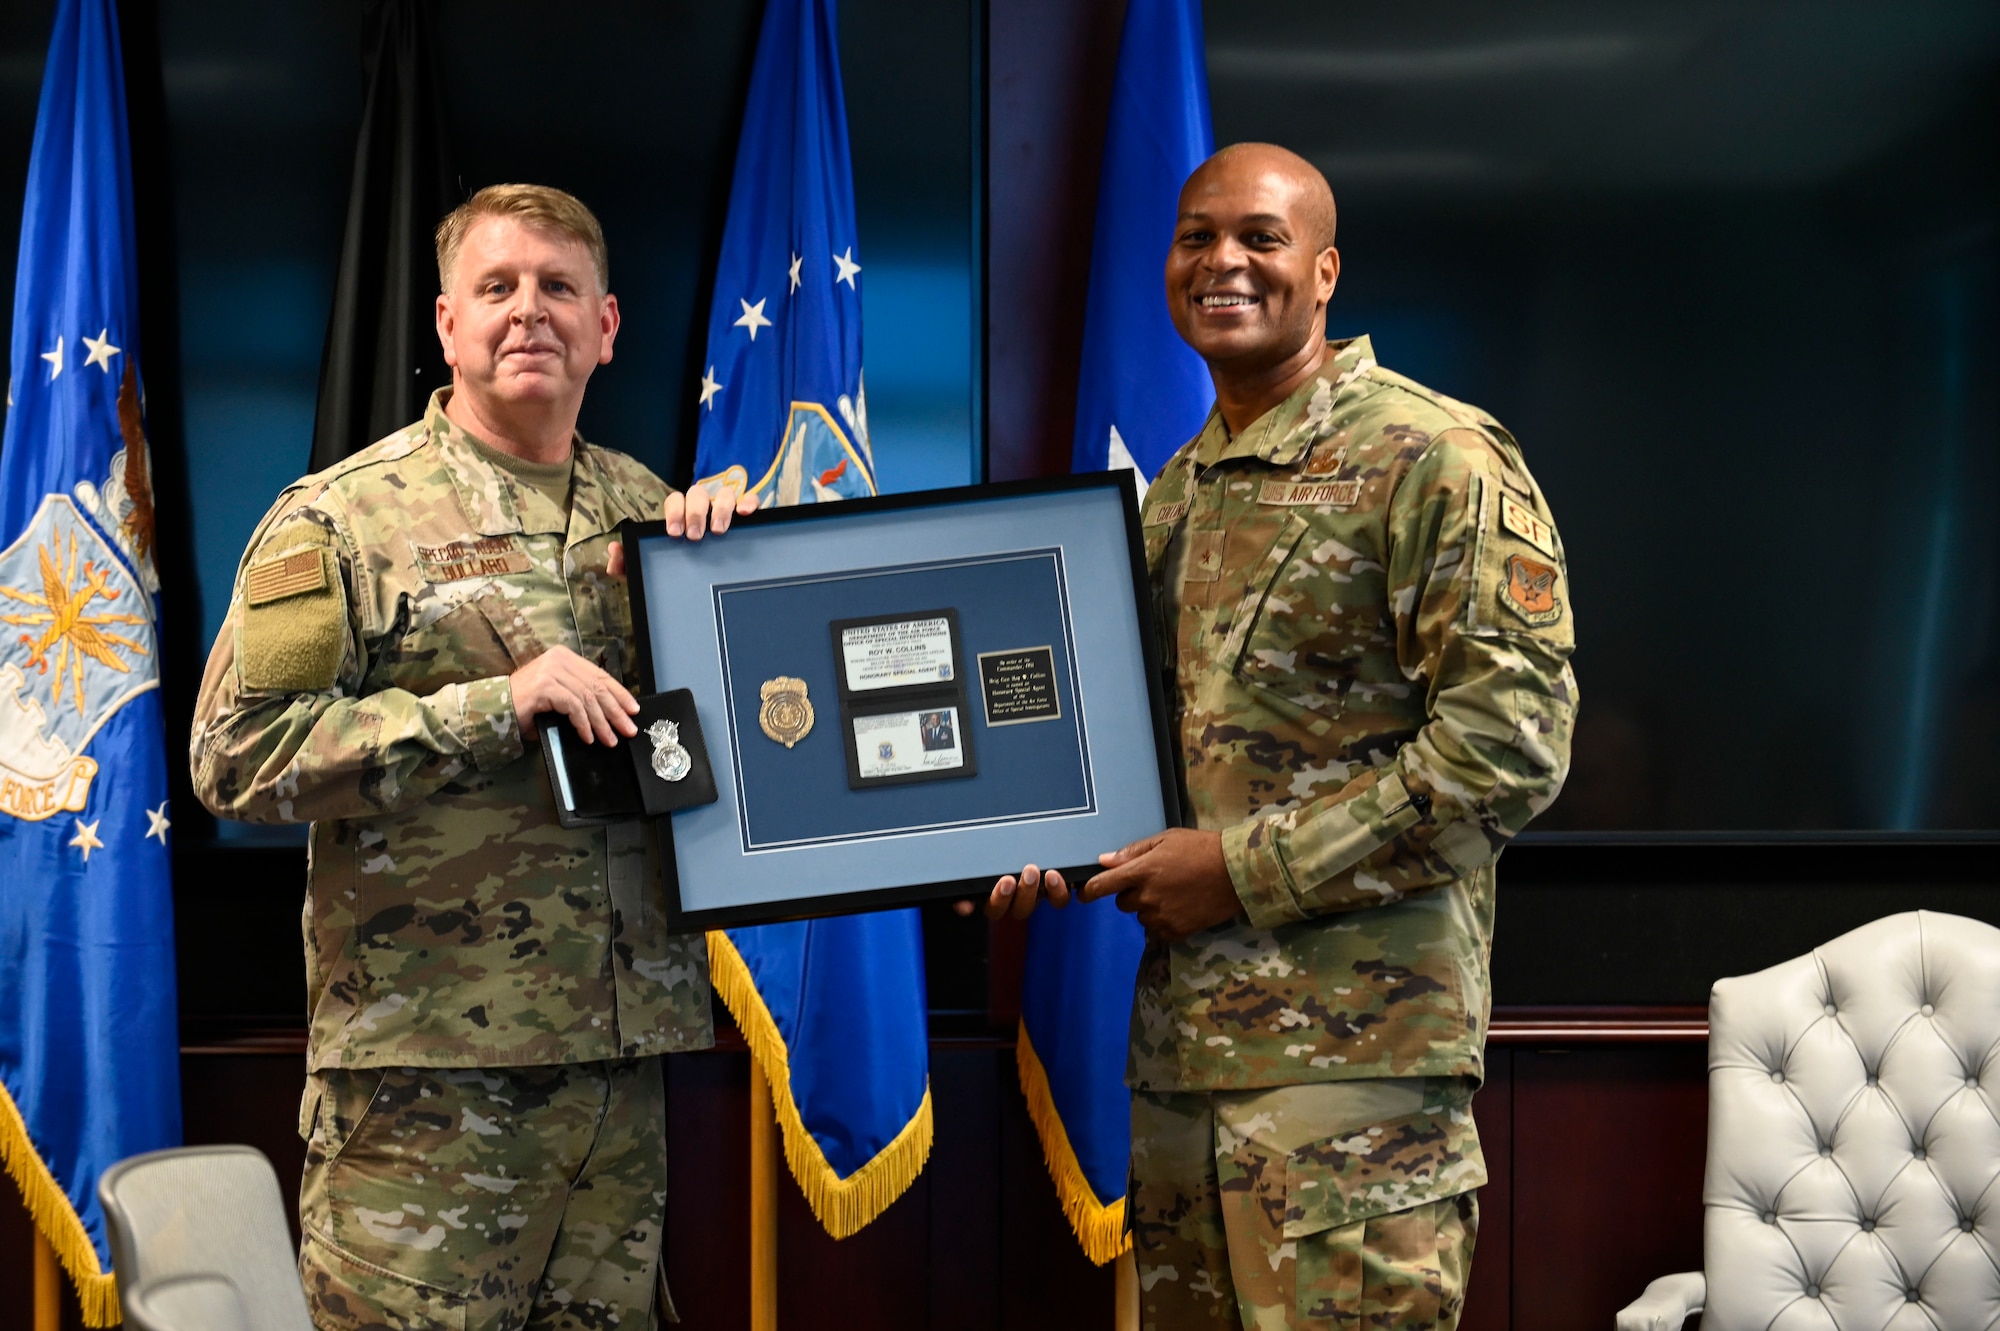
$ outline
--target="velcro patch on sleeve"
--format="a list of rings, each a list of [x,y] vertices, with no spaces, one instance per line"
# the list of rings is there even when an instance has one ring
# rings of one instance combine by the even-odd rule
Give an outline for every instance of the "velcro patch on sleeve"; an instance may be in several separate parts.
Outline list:
[[[1505,530],[1520,538],[1545,555],[1553,557],[1556,553],[1553,530],[1529,508],[1503,491],[1500,495],[1500,522]]]
[[[245,597],[247,606],[256,607],[308,593],[322,591],[329,585],[323,549],[310,548],[252,563],[245,572]]]
[[[335,684],[345,648],[346,612],[344,588],[339,578],[328,574],[327,564],[333,557],[331,550],[312,549],[254,564],[246,575],[246,594],[238,647],[238,669],[242,684],[248,690],[289,692],[322,691]],[[261,584],[254,582],[261,568],[272,568]]]

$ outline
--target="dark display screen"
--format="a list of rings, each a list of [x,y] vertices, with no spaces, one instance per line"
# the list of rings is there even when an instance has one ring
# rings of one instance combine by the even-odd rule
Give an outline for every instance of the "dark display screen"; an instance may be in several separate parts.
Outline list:
[[[1275,140],[1315,160],[1338,196],[1343,270],[1328,321],[1333,336],[1369,333],[1381,363],[1494,413],[1518,438],[1553,507],[1571,565],[1582,703],[1571,783],[1537,829],[1979,829],[2000,826],[2000,655],[1995,516],[2000,197],[2000,9],[1980,3],[1486,5],[1208,1],[1206,27],[1216,141]]]

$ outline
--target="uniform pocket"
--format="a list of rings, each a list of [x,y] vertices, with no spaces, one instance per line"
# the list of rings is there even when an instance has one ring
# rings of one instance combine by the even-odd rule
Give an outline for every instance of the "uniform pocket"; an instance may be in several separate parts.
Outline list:
[[[1352,626],[1340,620],[1331,591],[1331,573],[1308,557],[1313,529],[1307,518],[1291,513],[1246,585],[1225,652],[1237,680],[1279,704],[1280,711],[1296,719],[1310,714],[1330,720],[1343,712],[1363,645],[1355,640]]]
[[[488,602],[505,600],[497,590],[490,588],[407,631],[391,643],[378,645],[374,679],[422,695],[452,684],[510,675],[520,664],[501,635]]]
[[[300,1201],[302,1239],[298,1268],[315,1325],[325,1331],[371,1331],[384,1325],[454,1331],[467,1325],[469,1300],[464,1293],[437,1283],[438,1271],[423,1243],[404,1247],[376,1242],[355,1243],[357,1216],[365,1216],[366,1188],[356,1193],[357,1176],[347,1160],[380,1152],[373,1144],[394,1130],[391,1100],[419,1092],[411,1073],[390,1068],[331,1068],[311,1075],[308,1096],[315,1108]],[[415,1164],[398,1159],[395,1168],[400,1190],[408,1190],[407,1173]]]
[[[632,689],[638,686],[629,673],[631,653],[626,639],[606,636],[582,636],[580,640],[581,654],[589,661]]]
[[[568,552],[570,606],[584,656],[630,686],[637,682],[629,676],[635,657],[635,629],[628,582],[621,578],[612,578],[605,570],[605,552],[616,533],[608,533],[579,544]]]
[[[1299,707],[1317,711],[1338,711],[1338,701],[1316,686],[1330,682],[1308,678],[1313,663],[1303,660],[1312,631],[1311,615],[1299,616],[1299,599],[1284,579],[1310,527],[1298,514],[1289,514],[1255,570],[1245,580],[1245,591],[1231,619],[1230,635],[1223,653],[1238,681],[1278,693]]]
[[[1360,1126],[1347,1126],[1292,1151],[1286,1160],[1286,1238],[1302,1238],[1420,1206],[1476,1188],[1486,1181],[1485,1166],[1471,1112],[1472,1086],[1468,1078],[1429,1078],[1349,1083],[1355,1094],[1379,1094],[1385,1098],[1379,1109],[1402,1109]],[[1350,1121],[1376,1117],[1366,1105],[1349,1104]]]
[[[1142,528],[1145,561],[1149,574],[1157,579],[1162,573],[1166,550],[1179,524],[1156,523]]]
[[[349,1253],[318,1232],[309,1229],[304,1233],[299,1259],[299,1272],[314,1326],[321,1331],[379,1331],[385,1324],[407,1331],[463,1331],[468,1326],[470,1301],[465,1295],[404,1276]]]
[[[1296,1243],[1295,1327],[1301,1328],[1395,1327],[1415,1331],[1436,1331],[1447,1292],[1455,1306],[1462,1303],[1462,1286],[1448,1292],[1440,1254],[1439,1213],[1454,1206],[1449,1201],[1376,1217],[1325,1231]]]
[[[331,1068],[311,1076],[308,1095],[318,1090],[311,1136],[321,1154],[330,1166],[360,1134],[380,1100],[390,1072],[388,1068]]]

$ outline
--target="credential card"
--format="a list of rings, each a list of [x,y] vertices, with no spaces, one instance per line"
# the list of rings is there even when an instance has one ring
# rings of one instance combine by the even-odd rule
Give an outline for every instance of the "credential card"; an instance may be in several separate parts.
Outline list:
[[[960,734],[959,708],[947,707],[919,711],[881,713],[854,717],[852,723],[858,774],[863,781],[889,778],[952,773],[966,765]]]
[[[940,615],[844,627],[840,631],[840,646],[847,687],[853,693],[953,681],[954,657],[950,618]]]

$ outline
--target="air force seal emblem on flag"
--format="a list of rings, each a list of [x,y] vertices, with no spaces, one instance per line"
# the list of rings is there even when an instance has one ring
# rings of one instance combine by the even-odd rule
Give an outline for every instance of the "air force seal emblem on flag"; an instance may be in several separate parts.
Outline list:
[[[712,493],[753,492],[765,508],[873,495],[877,491],[862,369],[862,293],[866,281],[857,243],[849,154],[837,64],[796,42],[803,35],[812,45],[833,39],[832,6],[809,6],[768,12],[797,26],[787,47],[762,45],[739,148],[708,326],[706,368],[700,382],[696,474]]]
[[[97,1180],[118,1159],[179,1144],[181,1129],[165,728],[159,682],[155,509],[146,437],[124,81],[114,0],[56,0],[24,195],[8,357],[9,394],[0,433],[0,1053],[0,1163],[75,1289],[84,1326],[115,1326],[121,1309]]]
[[[150,599],[113,547],[70,498],[50,494],[23,535],[0,554],[0,622],[11,629],[0,649],[0,813],[32,821],[84,810],[98,766],[84,751],[99,728],[129,700],[157,684]]]
[[[858,242],[834,0],[767,0],[745,106],[707,330],[695,474],[712,494],[753,493],[765,507],[833,501],[876,493],[862,370],[862,295],[867,282]],[[770,1090],[789,1165],[815,1215],[836,1239],[858,1232],[906,1190],[923,1167],[933,1142],[921,921],[913,909],[719,931],[708,936],[716,992],[743,1030]],[[809,735],[815,718],[804,680],[781,676],[760,686],[759,724],[769,739],[790,749]]]

